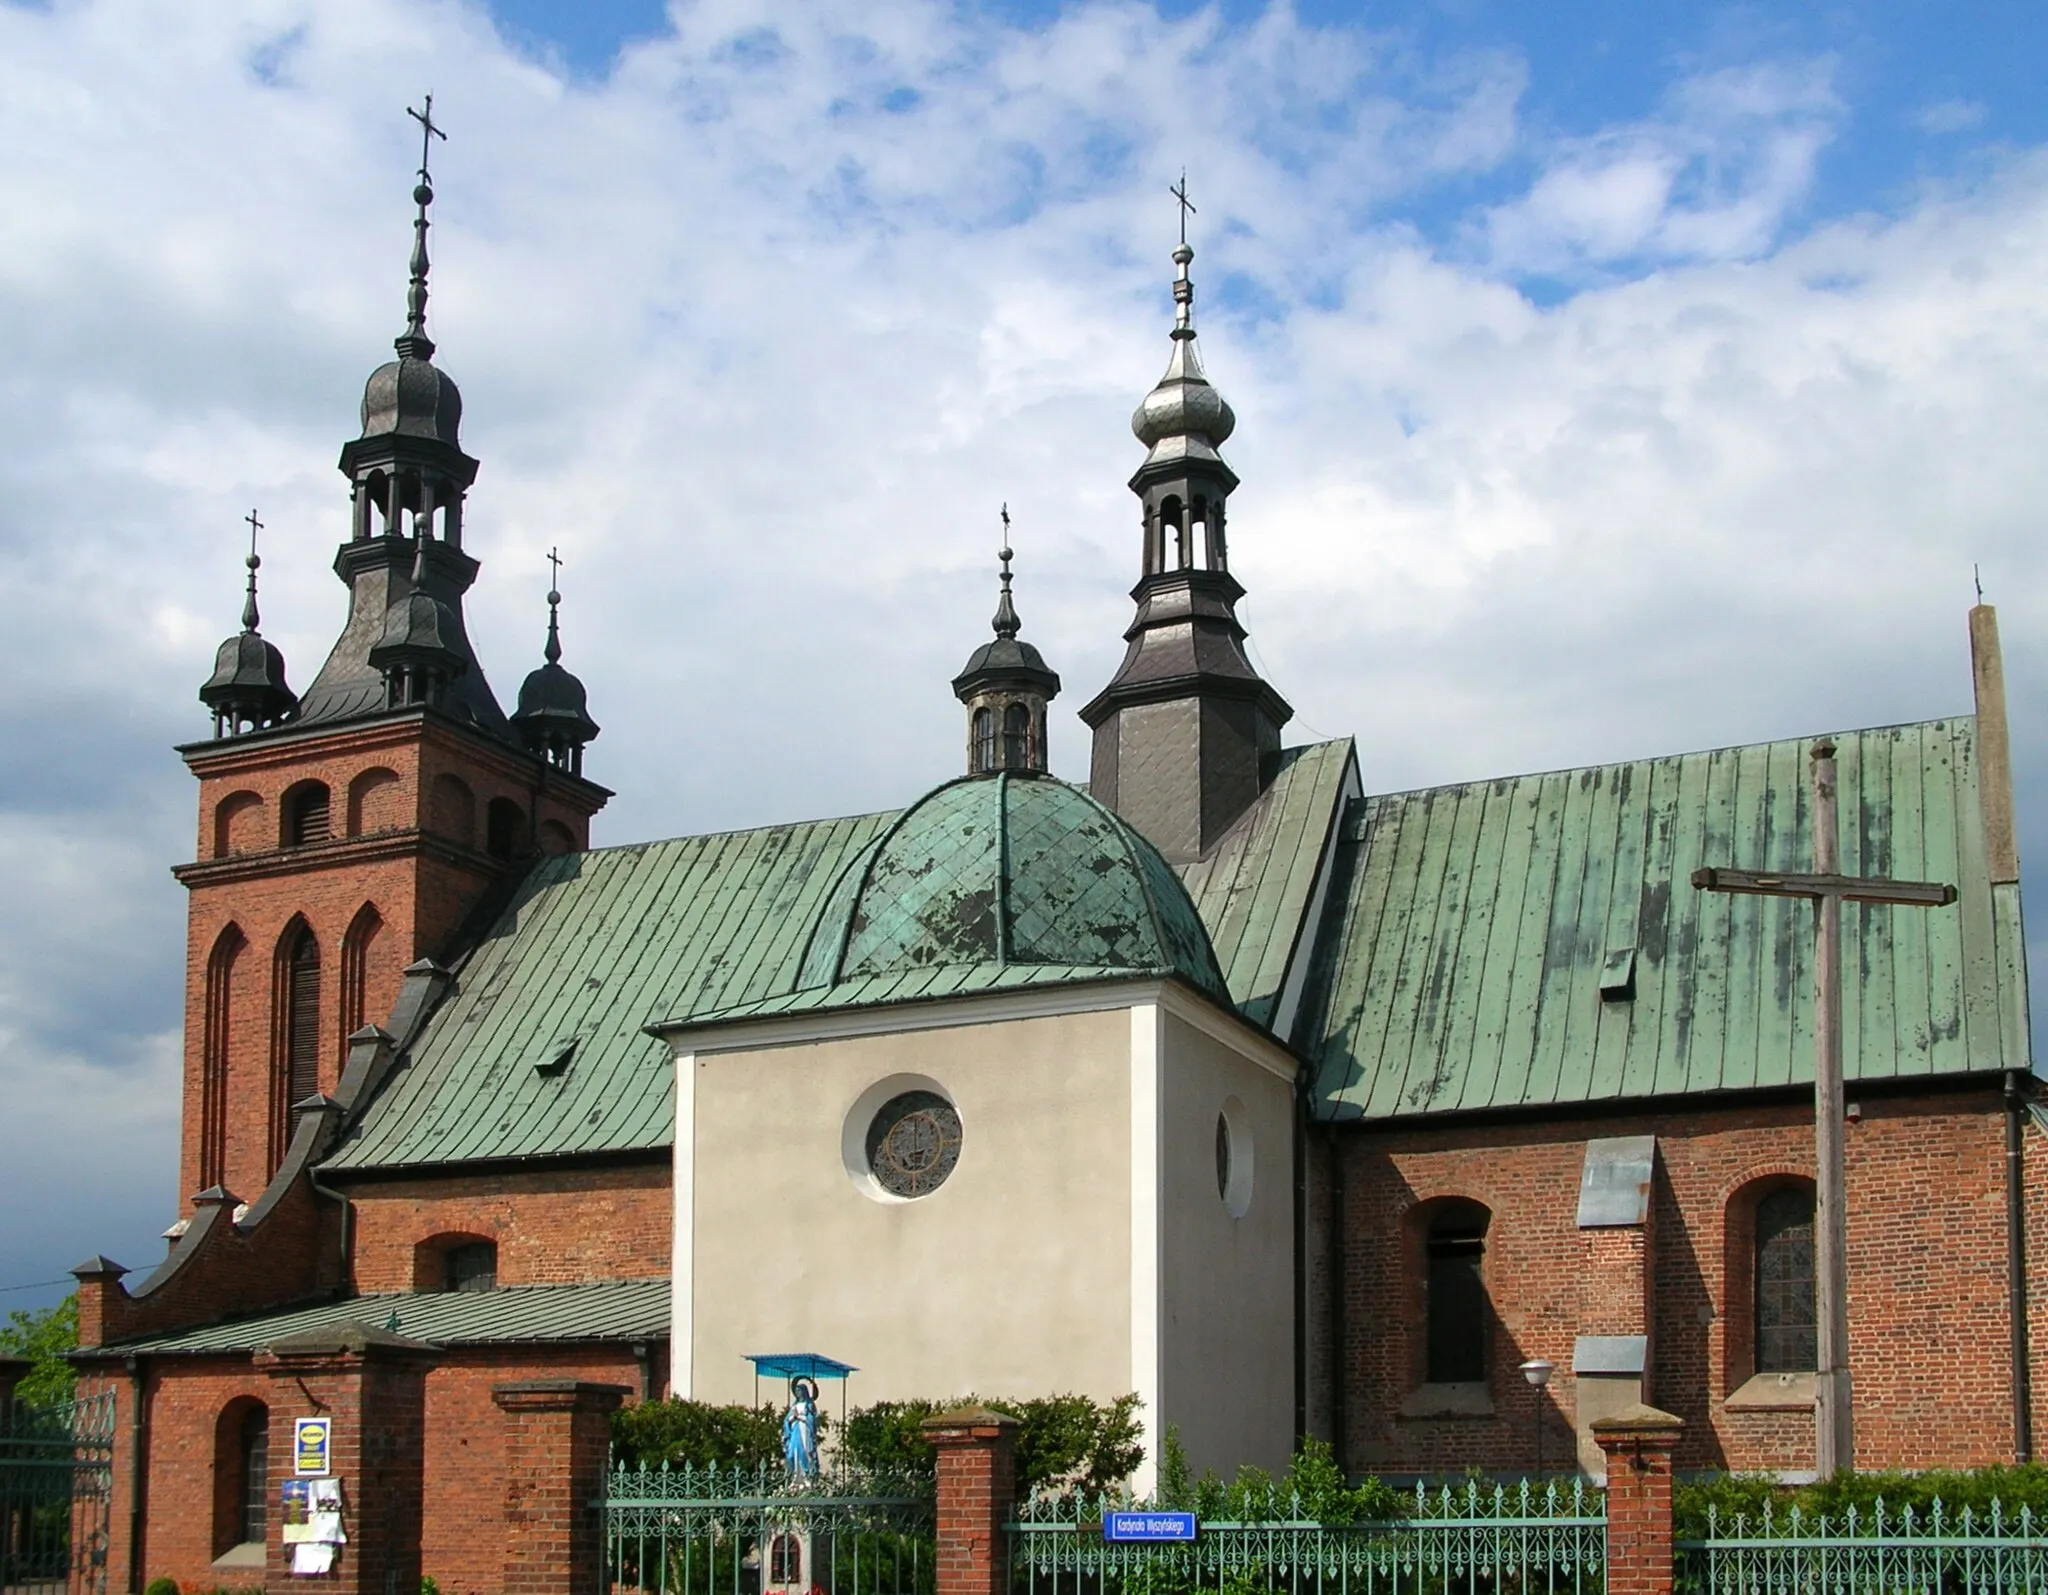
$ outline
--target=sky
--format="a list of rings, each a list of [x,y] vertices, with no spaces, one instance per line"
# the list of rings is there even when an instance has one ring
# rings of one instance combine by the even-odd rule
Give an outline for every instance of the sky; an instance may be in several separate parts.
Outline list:
[[[1973,567],[2004,626],[2024,857],[2048,857],[2048,98],[2048,8],[2032,4],[1221,3],[704,0],[210,0],[0,0],[0,738],[0,1312],[55,1300],[88,1252],[147,1267],[186,1194],[175,1189],[184,918],[171,867],[193,855],[196,788],[173,748],[208,731],[195,691],[240,609],[245,514],[263,517],[263,625],[303,687],[341,626],[345,595],[329,568],[347,518],[335,456],[402,320],[419,95],[435,96],[433,335],[465,398],[464,447],[482,461],[465,535],[485,565],[467,616],[501,700],[540,658],[549,547],[562,549],[563,643],[603,729],[585,768],[617,794],[594,827],[598,844],[901,805],[961,766],[963,725],[946,683],[988,631],[1000,505],[1012,512],[1024,630],[1066,680],[1052,739],[1056,772],[1086,778],[1080,706],[1114,670],[1139,557],[1128,415],[1166,362],[1175,180],[1186,170],[1203,356],[1237,413],[1231,552],[1259,665],[1295,707],[1294,739],[1353,735],[1372,791],[1968,712]]]

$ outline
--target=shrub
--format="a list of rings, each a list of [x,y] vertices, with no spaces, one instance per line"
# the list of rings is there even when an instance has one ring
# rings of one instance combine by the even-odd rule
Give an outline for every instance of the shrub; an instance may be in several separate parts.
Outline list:
[[[176,1581],[167,1577],[158,1577],[148,1581],[144,1590],[144,1595],[180,1595],[179,1587]]]
[[[2048,1516],[2048,1465],[2028,1464],[1968,1470],[1913,1473],[1845,1473],[1828,1482],[1802,1486],[1782,1486],[1766,1475],[1722,1475],[1678,1485],[1674,1493],[1675,1533],[1680,1540],[1705,1538],[1710,1508],[1717,1509],[1723,1525],[1739,1514],[1754,1523],[1768,1506],[1780,1517],[1795,1506],[1806,1516],[1824,1515],[1839,1521],[1851,1507],[1866,1517],[1881,1499],[1888,1513],[1907,1507],[1922,1515],[1939,1499],[1946,1513],[1958,1513],[1966,1506],[1981,1517],[1998,1500],[2009,1515],[2027,1506],[2038,1515]]]
[[[770,1406],[717,1405],[673,1398],[623,1407],[612,1413],[611,1430],[615,1456],[624,1464],[644,1466],[737,1466],[753,1468],[781,1457],[781,1416]]]
[[[930,1475],[935,1469],[935,1454],[920,1427],[927,1418],[964,1406],[982,1405],[1017,1419],[1016,1449],[1018,1488],[1024,1492],[1043,1487],[1103,1495],[1122,1483],[1144,1458],[1138,1438],[1138,1397],[1129,1394],[1104,1404],[1084,1396],[1064,1394],[1027,1400],[985,1399],[969,1396],[943,1401],[924,1399],[877,1403],[849,1414],[840,1444],[841,1455],[857,1466]]]

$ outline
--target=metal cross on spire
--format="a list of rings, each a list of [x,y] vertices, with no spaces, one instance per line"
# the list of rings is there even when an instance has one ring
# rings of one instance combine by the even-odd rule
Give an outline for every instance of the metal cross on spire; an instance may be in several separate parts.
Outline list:
[[[431,120],[432,95],[424,98],[424,110],[407,107],[407,114],[420,123],[422,130],[422,161],[413,195],[416,203],[415,238],[411,259],[406,330],[398,341],[399,354],[430,360],[434,347],[426,332],[427,285],[429,262],[426,238],[429,226],[427,209],[434,199],[429,170],[429,159],[432,138],[446,140],[447,134]]]
[[[551,579],[550,584],[551,592],[557,591],[559,587],[559,570],[561,563],[558,552],[558,545],[550,549],[547,559],[551,567]],[[550,602],[559,602],[557,597]]]
[[[257,572],[261,564],[257,549],[257,537],[263,525],[258,518],[257,511],[253,509],[245,519],[251,528],[250,551],[245,561],[248,573],[246,594],[242,620],[244,631],[254,633],[259,623],[256,591],[257,585]]]
[[[1187,241],[1187,219],[1192,214],[1197,214],[1197,209],[1188,198],[1186,172],[1184,167],[1178,185],[1169,185],[1169,192],[1175,196],[1180,207],[1179,226],[1179,241],[1184,246]]]
[[[446,142],[446,133],[433,123],[431,115],[432,95],[424,95],[424,109],[418,110],[408,107],[407,114],[422,125],[422,160],[418,175],[422,183],[430,185],[429,160],[432,138],[438,137]]]
[[[1816,907],[1815,994],[1816,1209],[1814,1223],[1816,1310],[1816,1470],[1823,1481],[1853,1467],[1854,1454],[1847,1300],[1847,1237],[1844,1138],[1845,1107],[1842,1051],[1841,908],[1844,901],[1935,908],[1955,903],[1958,893],[1952,884],[1842,875],[1840,869],[1836,744],[1824,737],[1810,748],[1814,873],[1703,868],[1692,873],[1693,886],[1708,891],[1809,899]]]

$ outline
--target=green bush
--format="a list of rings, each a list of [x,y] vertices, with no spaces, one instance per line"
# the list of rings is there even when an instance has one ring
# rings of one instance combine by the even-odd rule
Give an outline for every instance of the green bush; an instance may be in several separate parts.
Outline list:
[[[643,1402],[615,1410],[610,1422],[615,1457],[624,1464],[643,1466],[738,1466],[753,1468],[781,1457],[781,1416],[772,1406],[718,1405],[674,1398]]]
[[[920,1429],[926,1419],[956,1408],[981,1405],[1017,1419],[1016,1450],[1019,1491],[1027,1492],[1040,1487],[1068,1487],[1086,1494],[1103,1494],[1124,1482],[1144,1458],[1137,1417],[1139,1399],[1132,1393],[1103,1404],[1084,1396],[1064,1394],[1024,1400],[967,1396],[944,1401],[922,1399],[879,1403],[850,1413],[839,1445],[842,1457],[860,1467],[927,1474],[935,1470],[935,1453]]]
[[[1276,1479],[1262,1468],[1244,1467],[1228,1482],[1211,1472],[1193,1476],[1176,1429],[1169,1425],[1162,1447],[1159,1482],[1155,1500],[1166,1509],[1196,1512],[1204,1520],[1242,1522],[1298,1517],[1332,1527],[1407,1517],[1413,1496],[1374,1477],[1350,1485],[1327,1442],[1313,1437],[1302,1440],[1285,1474]]]
[[[176,1581],[167,1577],[158,1577],[148,1581],[144,1590],[144,1595],[180,1595],[179,1587]]]
[[[1725,1534],[1729,1520],[1739,1514],[1755,1524],[1767,1505],[1779,1519],[1795,1506],[1807,1517],[1823,1515],[1839,1522],[1851,1507],[1866,1517],[1881,1499],[1888,1513],[1907,1507],[1922,1515],[1939,1499],[1946,1514],[1969,1508],[1982,1517],[1996,1499],[2010,1515],[2024,1506],[2048,1517],[2048,1465],[2027,1464],[1970,1470],[1906,1473],[1845,1473],[1828,1482],[1803,1486],[1782,1486],[1769,1476],[1736,1474],[1679,1484],[1674,1491],[1675,1532],[1678,1539],[1703,1539],[1708,1533],[1709,1508],[1716,1508]]]

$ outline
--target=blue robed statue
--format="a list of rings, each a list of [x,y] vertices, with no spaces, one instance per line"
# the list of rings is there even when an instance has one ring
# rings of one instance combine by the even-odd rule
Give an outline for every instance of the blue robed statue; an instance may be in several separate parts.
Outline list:
[[[817,1386],[813,1380],[800,1375],[790,1379],[790,1400],[782,1422],[783,1456],[790,1475],[797,1479],[814,1479],[819,1472],[818,1451],[819,1416],[816,1403]]]

